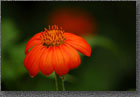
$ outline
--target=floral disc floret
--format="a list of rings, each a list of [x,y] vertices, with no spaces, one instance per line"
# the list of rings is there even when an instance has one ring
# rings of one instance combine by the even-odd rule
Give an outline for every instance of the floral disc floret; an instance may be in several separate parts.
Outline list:
[[[64,30],[63,32],[62,27],[59,28],[58,26],[54,25],[50,26],[52,27],[49,26],[49,29],[44,28],[46,29],[45,30],[42,34],[41,36],[42,42],[43,45],[48,47],[51,46],[58,46],[62,44],[63,43],[64,43],[65,38],[64,34]]]

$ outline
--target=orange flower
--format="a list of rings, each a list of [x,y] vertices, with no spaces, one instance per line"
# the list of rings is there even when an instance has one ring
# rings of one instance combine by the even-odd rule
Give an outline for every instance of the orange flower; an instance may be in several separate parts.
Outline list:
[[[77,51],[78,51],[87,56],[90,56],[91,54],[91,48],[87,42],[82,38],[78,36],[71,33],[64,32],[62,29],[63,28],[58,28],[58,26],[54,25],[50,28],[50,25],[48,31],[45,27],[45,31],[35,34],[28,42],[26,46],[25,51],[26,56],[24,61],[24,65],[25,67],[29,72],[29,73],[32,77],[36,76],[39,71],[40,71],[45,75],[49,76],[54,70],[59,76],[67,74],[69,70],[73,69],[79,66],[81,61],[80,58],[80,57]]]

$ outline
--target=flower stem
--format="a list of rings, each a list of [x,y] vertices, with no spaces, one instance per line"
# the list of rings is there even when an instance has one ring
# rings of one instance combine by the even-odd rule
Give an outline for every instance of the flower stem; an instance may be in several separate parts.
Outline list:
[[[56,90],[59,91],[65,91],[64,84],[64,76],[61,76],[61,77],[55,73],[55,77],[56,85]]]

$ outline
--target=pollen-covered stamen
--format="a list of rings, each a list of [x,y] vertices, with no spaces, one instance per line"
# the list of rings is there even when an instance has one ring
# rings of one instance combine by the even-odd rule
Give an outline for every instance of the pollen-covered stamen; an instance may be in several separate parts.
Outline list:
[[[64,33],[64,31],[63,31],[61,26],[59,30],[58,26],[54,25],[53,24],[50,28],[50,25],[48,30],[47,31],[46,27],[44,32],[42,32],[42,37],[41,35],[43,45],[48,46],[46,47],[53,46],[57,46],[63,43],[64,43],[65,38]]]

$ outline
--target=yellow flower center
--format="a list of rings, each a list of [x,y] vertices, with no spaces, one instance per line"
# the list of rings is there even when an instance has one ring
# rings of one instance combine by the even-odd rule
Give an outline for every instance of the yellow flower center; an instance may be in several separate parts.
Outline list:
[[[48,31],[45,27],[45,31],[43,32],[41,37],[43,45],[48,47],[51,46],[58,46],[63,43],[64,43],[65,38],[64,34],[64,30],[63,32],[62,27],[58,28],[58,26],[54,25],[50,26],[52,27],[49,26],[49,30]]]

